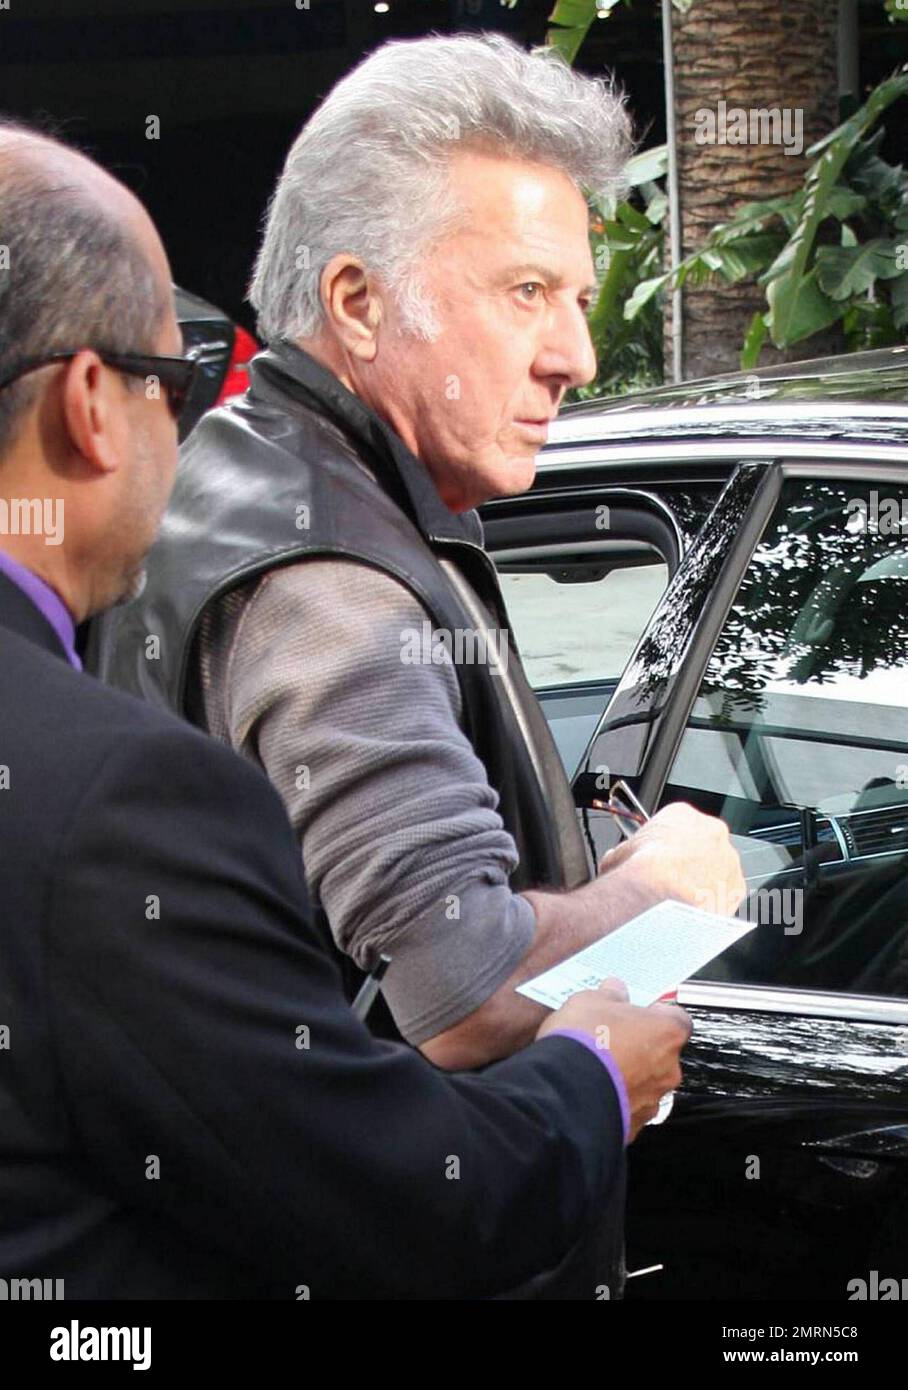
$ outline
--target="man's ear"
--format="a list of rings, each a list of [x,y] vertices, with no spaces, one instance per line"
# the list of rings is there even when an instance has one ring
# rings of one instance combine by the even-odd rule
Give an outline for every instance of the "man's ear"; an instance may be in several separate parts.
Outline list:
[[[106,368],[97,353],[88,349],[79,352],[67,365],[61,385],[61,406],[64,426],[71,446],[95,471],[107,473],[115,471],[122,461],[128,426],[123,398],[123,384],[116,372]]]
[[[358,259],[347,253],[340,253],[331,258],[323,270],[320,279],[320,296],[331,330],[344,349],[364,361],[373,362],[378,350],[378,330],[383,314],[382,296],[375,283]]]

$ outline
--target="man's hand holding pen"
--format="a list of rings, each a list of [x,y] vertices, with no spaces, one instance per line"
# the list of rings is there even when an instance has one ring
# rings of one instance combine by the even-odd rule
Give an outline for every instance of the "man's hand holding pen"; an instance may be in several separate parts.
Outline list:
[[[688,804],[679,802],[667,805],[620,844],[603,855],[598,866],[599,882],[622,865],[634,870],[653,895],[653,902],[669,898],[707,908],[711,898],[717,906],[714,910],[725,912],[744,898],[746,887],[738,854],[731,842],[728,827],[721,819],[703,814]]]

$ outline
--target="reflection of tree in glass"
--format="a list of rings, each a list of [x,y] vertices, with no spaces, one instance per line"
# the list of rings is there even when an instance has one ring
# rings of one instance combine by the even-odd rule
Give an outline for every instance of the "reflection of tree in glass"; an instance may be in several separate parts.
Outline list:
[[[775,680],[821,685],[845,675],[863,679],[877,669],[905,665],[908,652],[908,610],[905,579],[892,575],[861,579],[883,557],[908,551],[908,538],[897,534],[883,535],[872,526],[859,529],[847,502],[862,495],[869,507],[869,484],[796,480],[784,487],[777,514],[779,519],[757,549],[708,666],[700,694],[722,696],[718,723],[736,711],[761,709],[766,685]]]
[[[693,540],[702,527],[719,496],[721,488],[718,484],[714,487],[701,487],[695,490],[673,488],[666,496],[676,521],[689,542]]]
[[[678,663],[696,622],[718,577],[728,546],[738,532],[764,472],[762,465],[744,465],[715,512],[711,515],[673,582],[665,603],[655,616],[622,680],[622,689],[610,711],[610,720],[632,714],[642,706],[661,701],[665,686]]]

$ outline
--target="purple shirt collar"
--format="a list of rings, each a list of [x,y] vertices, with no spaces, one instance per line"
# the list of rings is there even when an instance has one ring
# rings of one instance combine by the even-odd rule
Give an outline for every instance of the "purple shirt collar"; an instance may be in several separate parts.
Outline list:
[[[67,608],[53,589],[31,571],[0,550],[0,571],[25,594],[49,624],[57,636],[70,663],[78,670],[82,671],[82,663],[75,649],[75,623]]]

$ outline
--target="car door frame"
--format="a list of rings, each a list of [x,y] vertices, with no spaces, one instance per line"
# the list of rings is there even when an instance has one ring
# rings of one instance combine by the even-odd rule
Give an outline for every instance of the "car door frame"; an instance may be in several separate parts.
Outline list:
[[[653,545],[653,560],[661,559],[669,568],[669,584],[697,533],[698,525],[673,510],[671,492],[704,490],[719,493],[727,477],[730,464],[721,459],[702,466],[695,451],[680,471],[666,460],[667,451],[638,450],[626,443],[618,447],[587,445],[544,451],[533,488],[527,493],[492,500],[481,509],[487,551],[497,564],[500,557],[538,558],[546,552],[605,552],[614,538],[606,531],[595,541],[553,535],[558,515],[581,509],[611,503],[613,511],[626,513],[634,509],[651,515],[661,531],[661,546]],[[620,674],[600,681],[557,682],[538,693],[543,708],[575,699],[594,699],[599,695],[601,702],[592,729],[598,726]],[[645,535],[634,533],[632,538],[645,542]]]
[[[880,454],[888,453],[891,457],[877,462],[878,454],[868,461],[865,449],[850,463],[844,458],[813,462],[803,457],[790,458],[775,448],[762,484],[755,495],[736,541],[729,547],[713,600],[706,608],[682,663],[676,672],[667,716],[660,723],[641,781],[641,791],[648,803],[657,806],[688,721],[709,659],[721,632],[759,540],[772,516],[784,483],[793,478],[857,479],[854,465],[860,462],[859,472],[866,471],[878,482],[888,481],[908,483],[908,452],[880,449]]]

